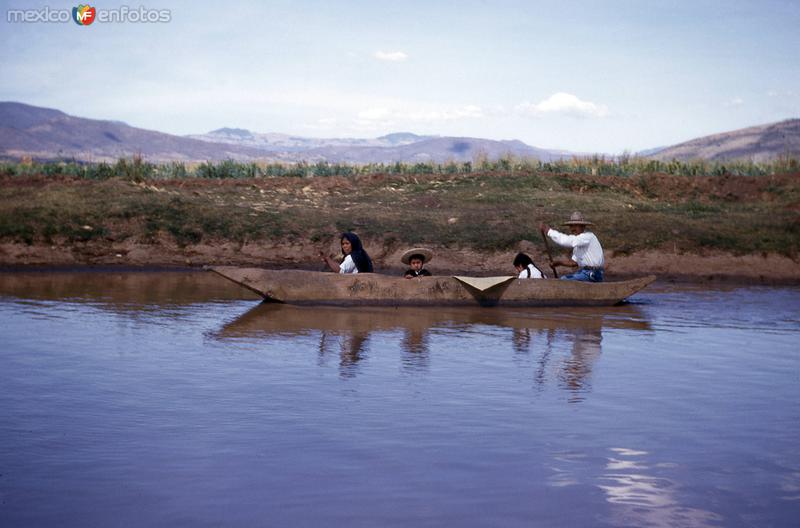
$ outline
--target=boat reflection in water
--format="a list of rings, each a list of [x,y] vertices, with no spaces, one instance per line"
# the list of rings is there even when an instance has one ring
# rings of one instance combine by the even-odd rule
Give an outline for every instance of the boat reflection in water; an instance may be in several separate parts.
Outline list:
[[[360,363],[391,341],[380,339],[370,346],[374,336],[400,332],[401,369],[425,372],[429,367],[432,348],[482,349],[490,345],[494,350],[507,345],[518,361],[534,364],[534,385],[543,386],[548,378],[555,377],[559,385],[570,393],[570,401],[580,401],[589,389],[592,369],[602,350],[603,331],[607,329],[641,331],[650,331],[650,324],[638,306],[629,304],[599,308],[495,308],[449,307],[445,308],[395,307],[362,307],[298,306],[264,303],[258,305],[222,328],[212,336],[217,339],[267,339],[271,337],[318,336],[320,361],[325,363],[328,356],[339,353],[340,375],[344,378],[356,376]],[[479,336],[490,339],[468,344],[461,338]]]
[[[350,333],[352,334],[329,333],[323,331],[320,336],[319,351],[319,359],[321,364],[325,363],[328,356],[334,353],[338,349],[340,361],[340,373],[342,377],[351,377],[355,376],[360,361],[366,357],[366,347],[369,337],[369,333]]]

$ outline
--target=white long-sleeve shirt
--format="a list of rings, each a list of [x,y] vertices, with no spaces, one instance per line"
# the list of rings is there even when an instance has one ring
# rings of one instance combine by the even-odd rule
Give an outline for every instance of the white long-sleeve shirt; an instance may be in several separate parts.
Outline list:
[[[357,274],[358,270],[354,261],[353,260],[351,255],[347,255],[340,265],[339,274]]]
[[[586,231],[578,235],[570,235],[559,232],[551,228],[547,234],[555,243],[563,247],[569,247],[573,248],[572,260],[576,262],[580,268],[587,267],[604,267],[604,257],[602,248],[599,241],[594,233]]]

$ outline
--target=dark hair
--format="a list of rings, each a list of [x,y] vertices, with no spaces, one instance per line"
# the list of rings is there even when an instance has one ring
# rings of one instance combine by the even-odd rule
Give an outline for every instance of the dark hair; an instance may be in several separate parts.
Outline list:
[[[425,262],[425,258],[424,255],[420,254],[414,254],[409,257],[409,262],[412,260],[416,259],[420,260],[424,263]]]
[[[524,253],[518,253],[514,259],[513,264],[515,267],[520,266],[524,268],[534,263],[528,255]]]
[[[363,248],[362,244],[358,236],[351,232],[343,232],[339,240],[347,239],[350,243],[352,248],[350,255],[359,273],[373,273],[373,268],[372,261],[367,253]]]

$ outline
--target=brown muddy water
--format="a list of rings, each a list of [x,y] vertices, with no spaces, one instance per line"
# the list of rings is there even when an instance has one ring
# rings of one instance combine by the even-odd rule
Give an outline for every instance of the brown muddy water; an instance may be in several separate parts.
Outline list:
[[[0,526],[654,526],[797,526],[800,504],[800,289],[755,287],[717,289],[656,284],[621,306],[597,309],[515,309],[324,308],[266,305],[224,279],[203,272],[0,273]]]

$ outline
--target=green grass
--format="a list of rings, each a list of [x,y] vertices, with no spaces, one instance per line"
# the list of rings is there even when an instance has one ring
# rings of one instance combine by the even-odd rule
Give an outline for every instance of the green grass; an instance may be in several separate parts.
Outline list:
[[[354,176],[375,174],[420,176],[431,175],[466,175],[478,173],[546,174],[632,177],[651,174],[663,174],[681,176],[762,176],[800,172],[800,161],[793,158],[779,158],[773,161],[758,163],[746,160],[719,162],[710,162],[702,160],[686,161],[660,161],[624,155],[616,158],[596,156],[549,162],[544,162],[534,159],[506,156],[496,160],[482,158],[467,162],[427,163],[354,164],[321,162],[313,163],[258,163],[227,160],[216,163],[211,162],[188,164],[177,162],[157,164],[146,161],[137,156],[131,159],[121,159],[114,163],[51,162],[45,163],[0,162],[0,177],[29,177],[33,176],[68,177],[92,180],[119,178],[135,181],[189,178],[224,178],[245,179],[249,178]]]
[[[70,244],[125,240],[156,243],[165,235],[180,244],[290,240],[321,242],[346,229],[385,243],[446,245],[487,250],[508,250],[522,240],[539,241],[538,222],[558,223],[576,209],[597,223],[596,231],[606,247],[623,253],[667,247],[689,252],[716,249],[737,253],[773,252],[795,256],[800,248],[800,177],[795,173],[776,173],[779,165],[757,165],[758,175],[637,173],[629,175],[592,173],[589,162],[598,164],[601,160],[575,161],[576,172],[539,170],[507,160],[503,171],[477,170],[491,162],[474,164],[357,166],[328,164],[286,166],[249,164],[152,165],[137,159],[106,165],[53,164],[49,165],[1,164],[0,174],[0,239],[32,244],[58,242]],[[624,171],[644,161],[630,161],[613,165]],[[675,165],[670,170],[680,171],[712,165]]]

